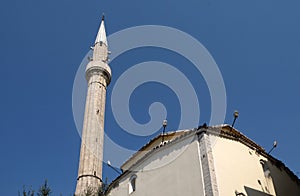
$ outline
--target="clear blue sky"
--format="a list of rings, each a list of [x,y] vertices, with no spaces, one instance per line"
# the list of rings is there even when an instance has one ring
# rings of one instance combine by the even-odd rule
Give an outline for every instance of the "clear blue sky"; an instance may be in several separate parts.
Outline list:
[[[0,195],[10,196],[16,195],[23,185],[32,186],[35,190],[47,178],[55,194],[71,195],[75,189],[79,156],[80,140],[72,115],[72,89],[76,72],[82,59],[95,39],[96,32],[103,12],[106,16],[106,28],[108,35],[126,28],[139,25],[165,25],[184,31],[199,40],[209,51],[218,65],[225,83],[227,96],[227,113],[225,122],[231,124],[233,110],[238,109],[240,114],[235,126],[246,135],[268,150],[272,147],[273,140],[278,140],[278,146],[271,154],[282,161],[296,174],[300,177],[300,149],[298,145],[300,134],[298,126],[300,119],[299,107],[300,93],[299,89],[300,81],[300,41],[299,12],[300,2],[295,0],[251,0],[230,0],[222,1],[218,0],[170,1],[163,0],[141,1],[102,1],[54,0],[50,1],[32,0],[3,0],[0,7],[0,57],[1,73],[0,124],[1,184]],[[187,60],[169,51],[152,48],[144,48],[130,51],[110,63],[113,71],[112,86],[121,73],[136,63],[152,60],[166,62],[176,67],[189,77],[200,98],[201,115],[200,122],[208,122],[210,114],[210,98],[204,79],[194,74],[195,69]],[[169,88],[155,83],[150,83],[137,89],[131,97],[131,109],[133,117],[141,123],[148,121],[148,105],[154,101],[163,101],[168,111],[168,130],[177,129],[180,110],[177,99]],[[150,138],[128,139],[115,121],[109,103],[107,107],[105,130],[115,141],[122,140],[123,144],[133,149],[137,149]],[[116,176],[113,172],[105,167],[104,176],[111,180]],[[108,101],[110,97],[112,88],[108,88]]]

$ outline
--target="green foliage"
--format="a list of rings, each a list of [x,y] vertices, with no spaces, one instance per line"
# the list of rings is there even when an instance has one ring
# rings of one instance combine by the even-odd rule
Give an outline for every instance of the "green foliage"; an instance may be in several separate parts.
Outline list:
[[[49,186],[47,182],[47,180],[45,180],[45,182],[39,189],[36,195],[39,196],[50,196],[51,192],[52,192],[50,187]],[[19,190],[18,192],[18,196],[35,196],[35,192],[30,185],[29,191],[28,189],[27,191],[25,186],[23,186],[23,190],[21,194]]]
[[[107,178],[106,178],[105,182],[103,182],[101,186],[99,188],[97,194],[97,196],[106,196],[106,192],[108,187]]]
[[[85,192],[85,196],[95,196],[95,194],[96,196],[95,191],[92,187],[88,186]]]
[[[106,193],[106,191],[108,187],[107,178],[106,181],[102,183],[102,185],[98,188],[100,189],[96,190],[93,188],[89,186],[87,187],[85,191],[84,196],[104,196],[108,195]]]
[[[51,188],[49,186],[47,182],[47,181],[46,179],[44,185],[41,186],[37,194],[39,196],[49,196],[51,193]]]
[[[35,194],[34,189],[33,191],[31,186],[28,191],[26,191],[26,187],[24,186],[23,185],[23,190],[21,195],[20,191],[18,191],[18,196],[34,196],[34,192]]]
[[[29,190],[26,190],[26,188],[24,185],[22,192],[18,191],[18,196],[50,196],[52,192],[52,191],[46,179],[44,183],[42,186],[41,185],[36,194],[34,190],[33,190],[31,186],[30,186]],[[84,196],[106,196],[107,194],[106,192],[108,188],[107,177],[105,181],[102,184],[97,191],[93,188],[89,186],[87,188],[84,194]],[[61,194],[60,194],[61,196],[63,195]],[[75,194],[73,195],[75,196]]]

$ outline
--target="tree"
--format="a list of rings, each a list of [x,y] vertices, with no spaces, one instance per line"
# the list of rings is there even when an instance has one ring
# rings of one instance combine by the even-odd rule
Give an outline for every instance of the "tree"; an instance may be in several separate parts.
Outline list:
[[[46,179],[44,185],[42,185],[37,193],[38,196],[49,196],[51,193],[51,189],[48,184]]]
[[[108,187],[107,177],[104,183],[103,181],[102,183],[98,190],[97,195],[98,196],[106,196],[106,192]]]
[[[106,196],[106,191],[108,187],[107,178],[106,178],[105,182],[102,182],[101,186],[97,189],[99,190],[94,190],[96,189],[90,186],[87,186],[87,187],[84,192],[84,196]]]
[[[85,196],[95,196],[96,194],[95,195],[95,190],[90,186],[88,186],[84,193]]]
[[[35,194],[34,189],[33,191],[31,186],[27,192],[26,189],[25,184],[23,187],[22,195],[20,193],[20,191],[18,191],[18,196],[29,196],[34,196],[34,192]]]

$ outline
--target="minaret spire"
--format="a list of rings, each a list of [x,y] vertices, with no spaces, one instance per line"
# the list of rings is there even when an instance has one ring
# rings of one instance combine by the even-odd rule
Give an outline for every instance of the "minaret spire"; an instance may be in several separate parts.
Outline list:
[[[96,37],[94,45],[95,44],[99,43],[97,42],[101,42],[104,43],[107,47],[107,41],[105,28],[104,21],[104,15],[102,15],[102,18],[99,30],[98,29],[98,33]]]
[[[88,86],[83,126],[82,131],[82,137],[80,153],[80,158],[75,196],[81,196],[86,195],[87,191],[93,191],[95,194],[101,185],[102,181],[103,146],[104,130],[104,115],[105,111],[106,89],[110,82],[111,78],[111,69],[107,63],[108,59],[108,47],[104,23],[104,17],[102,17],[100,27],[94,44],[93,57],[89,63],[87,64],[85,73]]]

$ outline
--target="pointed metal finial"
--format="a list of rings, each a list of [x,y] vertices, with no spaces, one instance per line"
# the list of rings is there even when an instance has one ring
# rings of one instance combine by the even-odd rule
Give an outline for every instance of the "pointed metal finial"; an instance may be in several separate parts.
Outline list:
[[[102,22],[105,18],[105,16],[103,12],[102,15]]]
[[[105,28],[104,21],[104,14],[102,17],[102,21],[101,21],[99,29],[97,34],[96,39],[94,43],[94,47],[97,43],[103,43],[107,46],[108,46],[107,44],[107,40]]]

